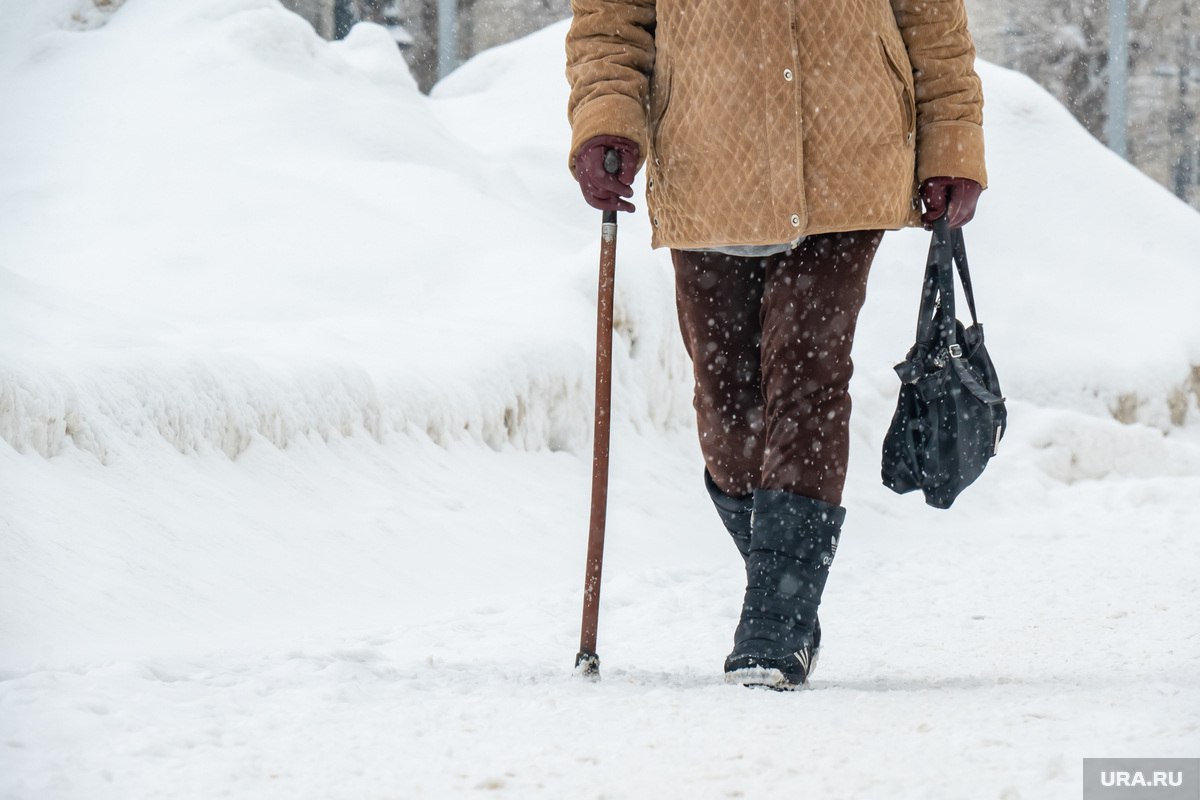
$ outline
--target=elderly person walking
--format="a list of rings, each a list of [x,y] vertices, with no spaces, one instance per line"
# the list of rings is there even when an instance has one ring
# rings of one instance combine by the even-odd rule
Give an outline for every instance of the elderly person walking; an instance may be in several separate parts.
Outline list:
[[[747,581],[741,616],[724,670],[730,682],[792,689],[808,683],[822,638],[817,612],[846,511],[841,506],[849,446],[851,345],[871,263],[884,230],[929,223],[945,214],[954,228],[970,220],[986,180],[983,155],[982,94],[962,0],[775,0],[573,0],[573,20],[566,43],[572,170],[590,206],[631,212],[632,178],[645,162],[654,247],[671,248],[680,328],[694,366],[696,410],[707,491],[746,563]],[[612,148],[623,157],[617,174],[606,174],[603,155]]]

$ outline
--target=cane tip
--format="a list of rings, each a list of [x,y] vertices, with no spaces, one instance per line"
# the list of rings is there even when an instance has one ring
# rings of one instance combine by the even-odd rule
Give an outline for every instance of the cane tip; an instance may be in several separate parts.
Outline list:
[[[575,665],[575,675],[581,677],[593,680],[598,680],[600,676],[599,667],[599,656],[593,653],[581,652],[577,654]]]

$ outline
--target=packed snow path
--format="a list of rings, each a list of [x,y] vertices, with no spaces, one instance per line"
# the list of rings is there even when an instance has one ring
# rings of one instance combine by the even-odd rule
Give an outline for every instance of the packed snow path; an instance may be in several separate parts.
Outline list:
[[[703,501],[688,432],[646,437],[619,430],[601,630],[602,681],[592,684],[571,674],[578,633],[588,480],[586,458],[460,448],[319,447],[296,456],[265,447],[243,464],[210,458],[170,474],[134,467],[94,471],[81,464],[47,466],[81,491],[57,497],[35,478],[21,481],[17,514],[41,536],[24,543],[23,561],[85,564],[99,602],[127,610],[124,618],[77,611],[74,630],[18,636],[119,643],[126,653],[6,672],[0,686],[0,796],[17,798],[239,797],[254,798],[438,798],[482,793],[506,797],[765,797],[782,793],[826,797],[1064,797],[1077,793],[1083,756],[1145,754],[1187,756],[1200,744],[1196,581],[1200,543],[1191,527],[1200,477],[1059,484],[997,462],[992,479],[1020,485],[1007,508],[972,500],[945,514],[859,486],[822,613],[828,639],[811,691],[783,694],[724,685],[719,671],[736,622],[741,562]],[[85,553],[95,539],[128,541],[125,552]],[[85,533],[61,521],[102,520],[113,532]],[[77,586],[42,592],[39,603],[81,592]],[[16,473],[11,452],[1,462],[6,475]],[[142,599],[99,595],[144,592]]]

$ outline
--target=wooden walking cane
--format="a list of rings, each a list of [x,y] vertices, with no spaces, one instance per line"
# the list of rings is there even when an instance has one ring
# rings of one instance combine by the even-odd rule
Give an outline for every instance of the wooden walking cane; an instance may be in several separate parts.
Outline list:
[[[597,316],[597,337],[591,509],[584,589],[580,647],[575,664],[577,673],[594,678],[599,678],[599,658],[597,652],[597,633],[607,501],[611,394],[613,315],[617,225],[615,210],[603,211]],[[620,169],[620,153],[610,148],[604,156],[604,170],[615,175]]]

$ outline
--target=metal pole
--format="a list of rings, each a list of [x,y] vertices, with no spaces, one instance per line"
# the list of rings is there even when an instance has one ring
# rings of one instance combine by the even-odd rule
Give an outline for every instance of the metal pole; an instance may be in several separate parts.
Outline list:
[[[1180,53],[1178,63],[1178,101],[1175,116],[1178,121],[1178,130],[1172,131],[1181,148],[1177,158],[1174,173],[1174,186],[1175,194],[1186,202],[1191,200],[1191,188],[1195,179],[1194,174],[1197,160],[1196,137],[1193,131],[1195,115],[1191,108],[1188,95],[1191,81],[1191,43],[1190,8],[1186,2],[1182,6],[1180,41]]]
[[[1128,44],[1127,21],[1128,13],[1127,0],[1109,0],[1108,101],[1107,107],[1108,115],[1105,133],[1108,145],[1119,157],[1127,158],[1127,140],[1126,135],[1127,105]]]
[[[444,78],[456,68],[458,59],[457,16],[457,0],[438,0],[438,79]]]

